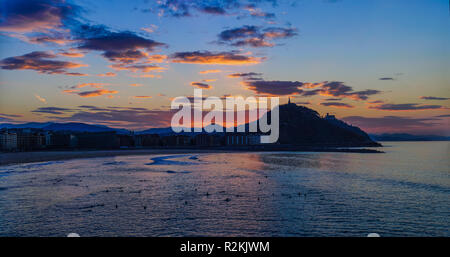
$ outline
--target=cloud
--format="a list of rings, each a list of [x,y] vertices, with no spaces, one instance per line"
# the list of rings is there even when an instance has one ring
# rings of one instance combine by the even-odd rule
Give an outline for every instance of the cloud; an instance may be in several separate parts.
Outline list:
[[[251,4],[246,6],[243,9],[248,11],[251,17],[255,17],[262,18],[270,20],[274,19],[277,16],[273,13],[265,12],[258,8],[257,9],[255,4]]]
[[[64,52],[60,52],[59,55],[66,57],[75,58],[79,58],[84,57],[84,54],[79,52],[70,51],[66,51]]]
[[[111,72],[105,72],[107,73],[99,74],[96,76],[105,77],[114,77],[118,74]]]
[[[390,79],[390,81],[395,80],[394,78],[390,77],[381,77],[383,78],[379,78],[379,80],[389,81]]]
[[[223,31],[218,35],[218,43],[222,44],[226,44],[232,46],[241,47],[245,46],[256,47],[271,47],[275,45],[271,40],[281,39],[285,38],[289,38],[297,35],[297,30],[293,28],[287,28],[273,27],[262,29],[257,26],[244,25],[244,26]]]
[[[380,104],[385,102],[381,100],[373,100],[375,101],[370,101],[367,103],[372,104]]]
[[[420,110],[441,109],[443,109],[443,106],[439,105],[422,105],[415,103],[407,103],[405,104],[382,104],[373,106],[369,106],[370,109],[384,110],[393,111],[401,111]]]
[[[344,103],[338,102],[322,102],[324,103],[320,103],[320,105],[329,107],[344,108],[354,108],[354,106]]]
[[[421,96],[420,99],[427,100],[449,100],[450,98],[441,97],[425,96]]]
[[[123,70],[131,71],[132,72],[136,72],[140,71],[141,72],[146,73],[154,71],[158,72],[161,71],[165,70],[166,68],[157,65],[143,64],[124,65],[122,64],[114,64],[109,66],[111,68],[118,71]]]
[[[175,53],[170,57],[172,62],[177,63],[201,64],[204,65],[248,65],[261,63],[265,59],[263,58],[253,57],[240,54],[234,51],[226,52],[221,52],[199,51],[192,52],[179,52]]]
[[[355,100],[366,100],[370,96],[381,92],[377,90],[354,91],[352,87],[346,85],[342,82],[334,81],[328,82],[328,81],[317,83],[302,82],[296,81],[280,81],[252,80],[244,80],[243,83],[247,88],[259,94],[276,96],[291,95],[313,96],[316,95],[328,96],[345,98],[349,98]],[[304,90],[306,89],[314,89],[312,90]]]
[[[84,38],[81,44],[78,48],[81,49],[103,51],[106,56],[110,55],[113,57],[116,55],[127,53],[127,51],[132,51],[128,53],[131,55],[140,53],[134,52],[132,50],[144,49],[150,51],[154,51],[156,47],[166,46],[165,44],[149,39],[144,38],[133,33],[128,31],[122,32],[113,32],[101,27],[95,28],[85,28],[87,29],[86,33],[90,34],[95,31],[95,34],[90,37]]]
[[[257,93],[257,94],[268,95],[278,96],[285,95],[291,95],[300,94],[304,91],[300,89],[304,84],[303,82],[293,81],[267,81],[263,80],[261,81],[243,81],[244,85],[249,89]]]
[[[143,99],[152,98],[152,96],[134,96],[134,98],[139,98]]]
[[[88,74],[83,73],[71,72],[68,72],[64,73],[65,75],[72,76],[91,76]]]
[[[72,109],[58,107],[40,107],[30,112],[37,113],[42,113],[51,114],[60,115],[64,114],[68,112],[72,112],[76,110]]]
[[[144,86],[142,84],[138,83],[132,83],[134,84],[130,84],[130,86],[135,87],[139,87]]]
[[[122,107],[100,107],[84,105],[78,107],[82,109],[74,112],[72,110],[66,111],[67,117],[49,117],[56,121],[71,122],[81,122],[93,124],[101,124],[116,127],[124,127],[128,129],[138,129],[154,127],[163,127],[170,126],[172,115],[178,110],[152,110],[144,108]]]
[[[242,77],[246,78],[254,76],[261,76],[262,74],[263,73],[249,72],[247,73],[237,73],[229,74],[228,77],[233,78],[242,78]]]
[[[88,91],[78,93],[76,94],[82,97],[95,97],[105,95],[113,94],[117,94],[119,92],[115,90],[111,90],[99,89],[98,90]]]
[[[40,73],[49,74],[65,74],[68,69],[83,67],[89,66],[85,64],[83,64],[65,61],[53,60],[58,56],[51,52],[35,51],[24,55],[6,58],[0,61],[0,65],[1,69],[10,70],[34,70]]]
[[[202,89],[212,89],[212,86],[209,85],[205,83],[197,82],[191,82],[191,86],[192,86]]]
[[[202,13],[213,15],[230,15],[230,11],[234,10],[238,10],[243,7],[251,6],[255,9],[257,4],[260,5],[264,3],[271,3],[274,5],[276,4],[276,0],[237,0],[215,1],[191,0],[164,0],[160,1],[157,1],[157,8],[159,16],[166,15],[164,16],[181,17],[189,17],[193,16],[193,12],[197,12]]]
[[[204,70],[199,72],[199,74],[206,74],[215,73],[219,73],[223,71],[216,69],[212,69],[210,70]]]
[[[46,99],[36,94],[34,95],[36,98],[36,99],[43,103],[47,103]]]
[[[148,33],[154,33],[158,28],[158,26],[153,24],[149,25],[151,26],[141,28],[141,30],[142,30]]]
[[[435,118],[416,118],[396,116],[373,117],[351,116],[341,118],[348,123],[360,127],[366,131],[372,133],[402,132],[403,133],[407,132],[416,133],[441,133],[443,130],[439,127],[442,126],[440,119]]]
[[[63,29],[65,23],[72,19],[79,14],[81,10],[78,6],[62,0],[36,0],[32,1],[26,0],[5,0],[2,4],[2,13],[0,27],[0,31],[7,32],[21,33],[40,32],[46,32],[52,30],[59,30]]]
[[[167,56],[158,54],[152,55],[149,53],[156,51],[157,48],[166,46],[166,44],[140,36],[135,33],[128,31],[114,32],[103,26],[86,26],[88,25],[79,27],[76,33],[78,38],[79,44],[78,49],[94,51],[100,51],[102,56],[113,63],[110,67],[116,70],[128,70],[134,72],[140,71],[145,73],[156,70],[162,70],[165,68],[154,65],[150,65],[149,63],[159,63],[164,62],[167,58]]]
[[[99,88],[100,88],[106,85],[110,85],[107,83],[82,83],[71,87],[71,89],[77,89],[86,87]]]
[[[0,122],[16,122],[18,121],[14,118],[19,118],[24,116],[21,115],[10,114],[0,113],[0,114]]]
[[[329,98],[325,99],[325,101],[340,101],[343,99],[339,98]]]

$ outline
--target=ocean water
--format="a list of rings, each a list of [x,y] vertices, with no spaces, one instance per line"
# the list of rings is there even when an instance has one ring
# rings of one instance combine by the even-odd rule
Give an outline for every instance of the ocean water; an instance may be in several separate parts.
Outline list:
[[[383,154],[341,153],[302,153],[288,152],[198,154],[192,155],[126,156],[37,163],[7,166],[0,166],[0,236],[63,236],[73,232],[85,236],[365,236],[369,233],[377,233],[383,236],[450,236],[450,197],[449,142],[384,142]]]

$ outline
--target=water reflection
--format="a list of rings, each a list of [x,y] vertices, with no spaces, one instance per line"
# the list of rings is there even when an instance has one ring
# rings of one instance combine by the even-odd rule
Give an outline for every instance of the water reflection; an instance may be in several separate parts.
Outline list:
[[[386,154],[324,153],[244,153],[142,156],[129,156],[50,162],[0,167],[0,236],[63,236],[73,231],[83,236],[364,236],[373,231],[384,236],[449,236],[450,195],[450,180],[448,168],[448,143],[431,142],[427,143],[399,143],[385,149]]]

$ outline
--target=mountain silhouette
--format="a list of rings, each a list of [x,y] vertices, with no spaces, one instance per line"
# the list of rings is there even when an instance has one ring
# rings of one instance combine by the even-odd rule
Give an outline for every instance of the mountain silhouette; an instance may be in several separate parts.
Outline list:
[[[322,117],[316,111],[303,106],[291,103],[279,106],[280,131],[279,140],[279,144],[287,144],[311,146],[381,146],[380,144],[372,140],[369,135],[359,128],[348,124],[329,115]],[[268,119],[270,123],[270,115]]]

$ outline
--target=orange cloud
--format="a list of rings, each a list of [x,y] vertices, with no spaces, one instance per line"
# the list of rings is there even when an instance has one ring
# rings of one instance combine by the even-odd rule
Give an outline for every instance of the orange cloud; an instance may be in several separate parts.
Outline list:
[[[232,51],[230,52],[220,52],[198,51],[193,52],[180,52],[176,53],[171,56],[172,62],[177,63],[201,64],[204,65],[249,65],[261,63],[265,59],[263,58],[248,56],[236,53]]]
[[[148,56],[147,60],[151,62],[157,63],[161,63],[166,61],[168,57],[167,55],[153,54],[155,55],[152,55]]]
[[[152,98],[152,96],[134,96],[134,98]]]
[[[107,72],[103,74],[99,74],[96,76],[105,77],[114,77],[118,74],[111,72]]]
[[[63,52],[59,53],[59,55],[72,58],[77,58],[84,57],[84,54],[79,52]]]
[[[100,88],[105,85],[108,85],[108,83],[84,83],[74,86],[70,87],[73,89],[81,88],[89,86],[90,87],[96,88]]]
[[[95,97],[104,95],[109,94],[116,94],[119,92],[115,90],[111,90],[99,89],[100,90],[88,91],[77,93],[77,94],[82,97]]]
[[[36,99],[37,99],[41,102],[43,103],[47,103],[46,99],[36,94],[35,95]]]
[[[212,70],[208,70],[200,71],[199,74],[205,74],[214,73],[218,73],[222,72],[221,70],[217,69],[210,69]]]
[[[139,83],[133,83],[135,84],[130,84],[130,86],[136,87],[140,87],[143,85]]]

